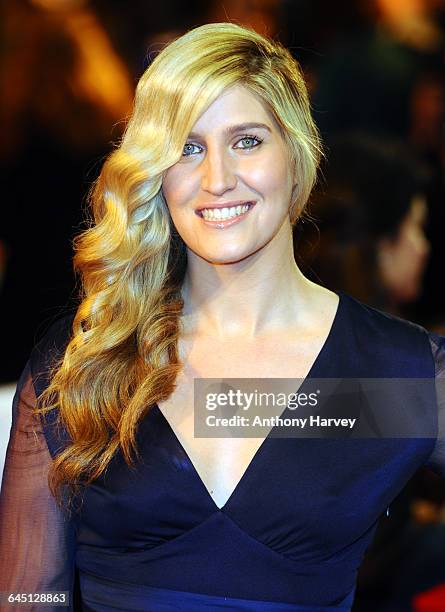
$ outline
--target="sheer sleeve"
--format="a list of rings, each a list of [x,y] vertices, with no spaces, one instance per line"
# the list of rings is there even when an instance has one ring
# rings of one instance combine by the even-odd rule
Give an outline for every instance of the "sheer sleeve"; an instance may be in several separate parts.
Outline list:
[[[26,604],[25,609],[40,610],[73,610],[75,534],[74,525],[57,505],[49,489],[47,480],[48,470],[52,460],[40,418],[31,411],[37,400],[29,361],[19,380],[13,402],[11,431],[5,461],[0,498],[0,592],[23,593],[39,593],[51,591],[69,591],[69,606],[49,606],[42,603]],[[2,602],[0,609],[7,611],[24,609],[25,607]]]
[[[425,465],[440,475],[445,477],[445,337],[429,331],[429,339],[435,363],[435,373],[438,415],[438,437],[433,451]]]

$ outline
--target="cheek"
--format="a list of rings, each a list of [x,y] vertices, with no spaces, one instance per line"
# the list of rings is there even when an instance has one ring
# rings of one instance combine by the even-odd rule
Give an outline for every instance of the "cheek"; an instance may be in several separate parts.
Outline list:
[[[423,242],[422,237],[416,230],[412,230],[407,232],[404,240],[406,255],[412,258],[418,258],[423,255]]]
[[[180,210],[181,206],[185,204],[191,188],[190,177],[186,180],[185,174],[182,168],[172,168],[165,174],[162,185],[162,190],[172,217]]]
[[[242,175],[245,182],[250,185],[267,198],[268,195],[279,196],[283,198],[289,197],[288,190],[292,188],[291,179],[291,171],[288,160],[280,153],[276,154],[265,155],[261,160],[253,159],[244,165]]]

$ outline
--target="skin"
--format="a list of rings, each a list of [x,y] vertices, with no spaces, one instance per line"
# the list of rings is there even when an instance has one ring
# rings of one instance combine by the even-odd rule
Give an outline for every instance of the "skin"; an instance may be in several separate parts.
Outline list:
[[[396,303],[403,303],[413,301],[419,296],[422,286],[422,278],[428,259],[430,251],[430,244],[424,233],[424,227],[427,216],[427,205],[424,196],[418,195],[413,197],[410,207],[400,226],[396,239],[385,238],[381,240],[379,247],[379,254],[380,276],[386,288],[391,299]]]
[[[305,378],[329,334],[338,306],[338,295],[305,279],[295,263],[289,214],[292,190],[299,177],[293,177],[293,166],[278,126],[260,100],[241,85],[225,91],[202,115],[193,127],[183,151],[191,156],[184,156],[165,173],[163,191],[173,221],[187,248],[188,264],[182,291],[184,304],[178,348],[183,364],[172,395],[158,404],[189,456],[202,481],[220,508],[227,501],[247,469],[264,439],[249,437],[195,437],[193,380],[197,378],[289,378],[287,392],[296,392],[295,378]],[[256,200],[256,206],[238,223],[223,229],[208,226],[195,213],[195,209],[209,203],[219,202]],[[224,130],[246,122],[265,123],[269,129],[243,129],[229,136]],[[244,138],[246,134],[260,138],[262,143]]]
[[[221,341],[239,338],[255,340],[274,333],[319,328],[323,334],[334,317],[338,301],[337,295],[307,279],[300,271],[294,259],[291,226],[289,218],[292,191],[297,181],[288,151],[277,124],[261,100],[241,85],[235,85],[227,90],[209,106],[196,123],[184,147],[182,158],[165,172],[163,191],[173,222],[188,248],[188,266],[182,292],[184,300],[183,328],[185,335],[210,336]],[[237,200],[256,201],[256,205],[241,222],[221,230],[207,225],[195,213],[195,209],[205,205]],[[263,123],[270,128],[242,129],[229,136],[224,130],[247,122]],[[246,139],[246,133],[263,141]]]

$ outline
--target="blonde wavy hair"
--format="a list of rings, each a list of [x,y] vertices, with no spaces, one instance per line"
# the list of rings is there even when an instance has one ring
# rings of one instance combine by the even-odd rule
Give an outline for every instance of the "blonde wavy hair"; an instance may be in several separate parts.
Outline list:
[[[181,287],[186,267],[186,247],[173,227],[162,189],[163,173],[180,159],[189,132],[205,110],[229,86],[241,84],[260,99],[279,125],[293,161],[298,181],[289,210],[290,221],[293,225],[303,212],[316,179],[317,169],[323,153],[318,130],[311,116],[307,90],[297,62],[280,43],[266,38],[251,29],[231,23],[211,23],[193,29],[167,45],[156,57],[139,80],[132,113],[118,147],[109,155],[90,193],[91,219],[88,228],[74,239],[74,269],[81,279],[81,301],[73,321],[71,338],[63,354],[51,368],[49,385],[39,397],[37,411],[42,414],[57,407],[57,421],[69,434],[70,442],[53,460],[49,474],[49,488],[60,503],[66,486],[71,494],[100,476],[119,448],[129,468],[139,456],[136,441],[137,426],[152,405],[169,397],[175,388],[175,379],[182,366],[178,354],[179,322],[183,306]]]

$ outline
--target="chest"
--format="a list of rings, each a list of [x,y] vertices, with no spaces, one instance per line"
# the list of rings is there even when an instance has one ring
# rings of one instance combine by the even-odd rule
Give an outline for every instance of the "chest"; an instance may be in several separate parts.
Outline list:
[[[178,544],[192,538],[193,549],[200,544],[200,526],[208,524],[209,516],[227,517],[237,526],[272,550],[293,560],[318,562],[325,558],[331,560],[338,550],[342,558],[361,557],[372,526],[413,473],[430,455],[434,442],[427,439],[314,439],[270,438],[263,440],[226,438],[202,439],[194,438],[193,399],[193,377],[274,377],[305,378],[311,369],[314,376],[354,376],[356,362],[367,372],[374,362],[356,350],[348,335],[337,333],[338,342],[327,342],[327,337],[297,342],[283,336],[278,342],[233,346],[202,341],[181,347],[184,366],[174,393],[156,409],[149,412],[140,429],[141,462],[136,472],[130,471],[119,455],[107,475],[87,490],[79,541],[86,544],[122,547],[128,546],[153,551],[161,545],[170,546],[179,535]],[[401,400],[419,421],[436,414],[436,405],[425,396],[420,404],[402,394]],[[387,360],[381,359],[381,372],[386,373],[395,358],[392,351]],[[367,335],[365,341],[373,347],[373,337]],[[217,514],[216,506],[224,509]]]
[[[179,346],[183,369],[177,378],[175,390],[168,399],[158,404],[160,410],[187,454],[200,479],[217,506],[222,507],[229,499],[264,441],[264,437],[213,437],[194,437],[194,379],[199,378],[232,378],[283,379],[279,389],[289,394],[297,391],[302,379],[306,377],[321,351],[325,338],[318,335],[293,338],[280,336],[258,342],[232,342],[218,343],[212,338],[203,338],[198,341],[188,342],[181,341]]]

